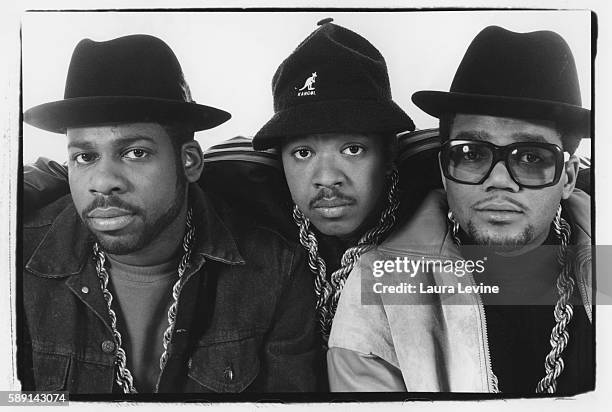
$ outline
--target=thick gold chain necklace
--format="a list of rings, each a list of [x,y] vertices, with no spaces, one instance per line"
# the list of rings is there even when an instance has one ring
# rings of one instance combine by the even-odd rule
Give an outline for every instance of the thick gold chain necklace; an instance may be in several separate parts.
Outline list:
[[[567,221],[561,217],[561,206],[559,206],[552,225],[553,229],[560,240],[560,244],[557,255],[557,260],[562,268],[557,278],[556,285],[559,297],[555,305],[554,314],[556,323],[552,330],[550,338],[551,350],[545,358],[545,368],[546,374],[538,383],[536,387],[536,393],[555,393],[557,388],[557,380],[564,369],[564,363],[561,356],[569,341],[569,334],[567,327],[573,316],[573,307],[570,302],[573,292],[575,283],[570,273],[571,265],[567,260],[567,247],[571,234],[571,228]],[[448,221],[454,241],[457,245],[461,245],[461,241],[458,236],[459,225],[449,210]],[[492,381],[495,383],[499,381],[491,369]]]
[[[102,291],[103,296],[107,304],[108,311],[111,322],[111,327],[116,349],[116,372],[115,381],[122,389],[124,393],[137,393],[133,380],[132,374],[127,366],[127,356],[125,351],[122,347],[122,337],[116,326],[117,318],[112,306],[113,297],[108,288],[109,274],[105,266],[106,260],[106,255],[95,241],[93,248],[93,252],[96,270]],[[160,358],[160,370],[161,372],[164,368],[168,358],[168,346],[174,330],[175,325],[178,300],[181,291],[183,275],[191,256],[193,240],[195,235],[195,227],[192,223],[192,209],[189,208],[186,219],[186,231],[182,242],[183,254],[177,268],[178,278],[172,289],[173,301],[168,311],[168,328],[164,331],[163,342],[164,351]]]

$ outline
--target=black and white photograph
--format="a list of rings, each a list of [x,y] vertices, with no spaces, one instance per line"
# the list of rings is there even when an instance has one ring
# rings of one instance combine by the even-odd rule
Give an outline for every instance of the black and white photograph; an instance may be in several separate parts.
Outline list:
[[[431,8],[416,7],[240,8],[25,9],[20,15],[19,117],[14,193],[16,226],[9,291],[10,299],[10,391],[23,394],[60,394],[74,406],[81,404],[135,406],[140,402],[273,403],[328,406],[330,402],[390,403],[434,401],[434,407],[460,400],[462,408],[504,401],[514,409],[562,398],[591,403],[610,382],[599,375],[611,362],[600,356],[612,294],[599,279],[610,274],[595,259],[595,245],[609,244],[600,223],[606,196],[605,157],[598,121],[606,116],[595,103],[605,73],[595,70],[599,51],[610,46],[597,10],[575,7]]]

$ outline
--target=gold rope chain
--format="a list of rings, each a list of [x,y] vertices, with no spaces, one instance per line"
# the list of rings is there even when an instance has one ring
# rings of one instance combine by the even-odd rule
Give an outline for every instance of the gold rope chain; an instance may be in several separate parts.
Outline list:
[[[106,258],[106,254],[99,246],[96,241],[93,246],[93,251],[96,270],[100,283],[103,296],[107,304],[111,325],[112,332],[116,347],[116,365],[117,367],[115,381],[122,389],[124,393],[138,393],[134,386],[132,374],[127,366],[127,356],[125,351],[122,347],[122,339],[116,325],[117,321],[116,315],[112,307],[113,296],[108,289],[109,274],[105,266]],[[173,301],[168,311],[168,321],[169,325],[164,334],[163,339],[163,343],[164,351],[160,358],[160,370],[163,370],[168,358],[168,346],[173,333],[176,319],[176,314],[178,299],[182,286],[183,275],[189,262],[192,250],[193,240],[195,236],[195,227],[192,222],[192,209],[189,208],[186,219],[186,232],[182,241],[183,254],[178,266],[178,278],[172,289]]]
[[[573,292],[575,283],[570,273],[572,266],[567,260],[567,248],[571,234],[571,227],[561,216],[562,209],[560,205],[553,221],[553,229],[559,240],[560,244],[557,255],[557,260],[562,268],[557,278],[556,284],[559,297],[554,308],[554,314],[556,323],[552,330],[550,339],[551,349],[545,359],[545,367],[546,375],[537,383],[536,393],[555,393],[557,388],[557,380],[564,368],[564,363],[561,356],[569,341],[569,333],[567,328],[573,316],[573,306],[570,302]],[[456,244],[462,245],[458,235],[459,225],[449,210],[448,220],[453,238]],[[491,369],[492,379],[497,387],[497,378]]]

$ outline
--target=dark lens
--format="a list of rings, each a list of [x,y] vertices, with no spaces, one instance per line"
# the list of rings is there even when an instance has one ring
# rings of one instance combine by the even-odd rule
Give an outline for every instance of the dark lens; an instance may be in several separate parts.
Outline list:
[[[467,183],[478,183],[486,176],[491,166],[493,155],[490,149],[486,144],[477,143],[465,143],[447,148],[447,155],[448,161],[447,172],[456,180]]]
[[[518,183],[530,186],[546,185],[554,181],[557,164],[557,153],[553,149],[545,147],[525,145],[518,147],[511,151],[508,161],[508,165]]]

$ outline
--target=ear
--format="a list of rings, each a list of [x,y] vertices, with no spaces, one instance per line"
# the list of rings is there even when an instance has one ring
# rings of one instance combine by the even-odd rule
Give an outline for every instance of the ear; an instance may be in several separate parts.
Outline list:
[[[438,152],[438,165],[440,170],[440,174],[443,186],[445,191],[447,190],[446,183],[446,179],[444,174],[442,165],[441,160],[441,152]]]
[[[198,142],[192,139],[191,141],[184,143],[181,148],[181,153],[182,167],[187,180],[191,183],[198,181],[203,171],[203,167],[204,167],[202,150]]]
[[[562,199],[568,199],[575,187],[578,174],[579,166],[579,158],[575,155],[571,155],[568,161],[565,162],[564,169],[561,179],[564,180],[563,186]]]

